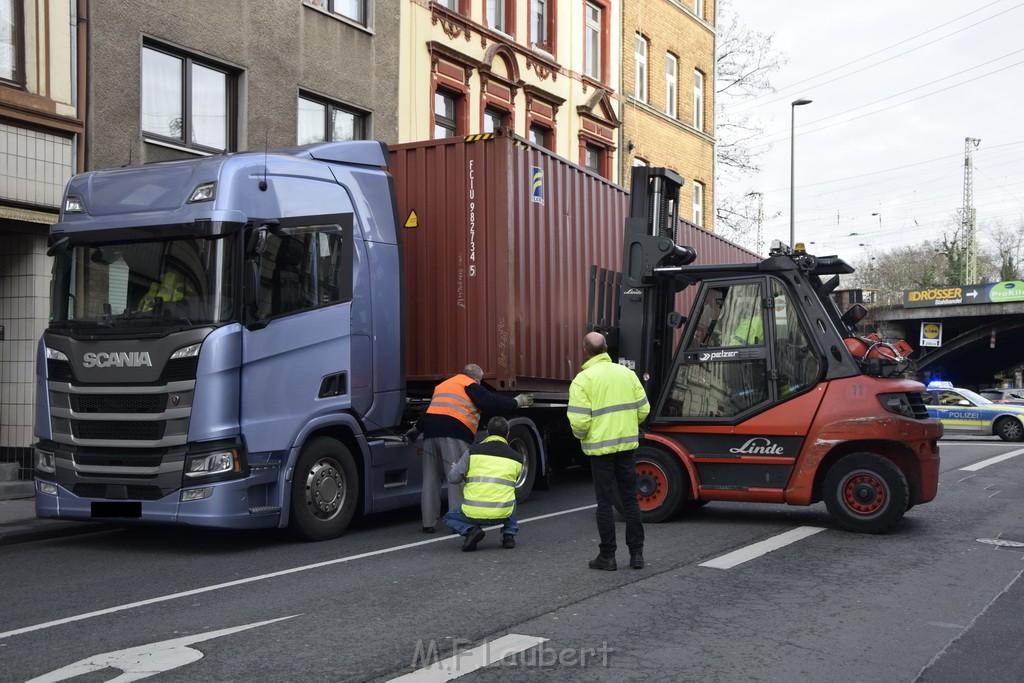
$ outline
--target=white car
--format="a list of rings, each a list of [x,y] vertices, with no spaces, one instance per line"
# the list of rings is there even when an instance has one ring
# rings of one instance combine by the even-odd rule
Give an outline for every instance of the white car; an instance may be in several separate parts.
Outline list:
[[[970,390],[953,387],[951,382],[931,382],[922,396],[930,416],[941,420],[947,433],[962,433],[982,435],[997,435],[1005,441],[1024,441],[1024,405],[996,403]]]

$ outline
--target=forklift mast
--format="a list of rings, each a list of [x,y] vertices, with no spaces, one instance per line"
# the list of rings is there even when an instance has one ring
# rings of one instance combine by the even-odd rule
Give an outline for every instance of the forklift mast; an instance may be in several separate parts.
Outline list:
[[[673,309],[677,293],[692,282],[679,274],[679,268],[692,262],[698,257],[693,247],[676,244],[679,233],[678,198],[684,179],[666,168],[634,167],[632,176],[630,213],[625,225],[622,280],[620,286],[615,354],[619,363],[633,369],[642,381],[650,399],[655,401],[660,393],[672,360],[674,331],[687,320]]]

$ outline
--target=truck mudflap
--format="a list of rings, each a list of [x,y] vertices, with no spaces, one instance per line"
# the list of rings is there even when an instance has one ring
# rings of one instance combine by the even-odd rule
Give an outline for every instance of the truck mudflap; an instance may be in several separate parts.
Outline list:
[[[81,498],[62,486],[46,481],[36,480],[35,508],[37,517],[44,518],[109,522],[114,524],[153,523],[178,524],[213,528],[242,529],[276,528],[280,525],[281,509],[270,501],[267,492],[277,488],[277,467],[241,480],[213,483],[180,489],[158,500],[105,500]],[[57,489],[56,496],[41,489],[43,484]],[[196,496],[196,500],[181,500],[186,494]]]

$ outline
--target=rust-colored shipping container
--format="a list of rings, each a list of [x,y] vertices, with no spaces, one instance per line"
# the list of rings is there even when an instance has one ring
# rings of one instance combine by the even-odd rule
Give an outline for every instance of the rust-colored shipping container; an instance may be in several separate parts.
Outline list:
[[[500,390],[565,391],[583,361],[581,341],[586,329],[588,287],[591,265],[620,271],[625,218],[628,212],[628,193],[620,187],[519,137],[499,133],[391,146],[391,172],[394,176],[400,221],[404,222],[403,243],[407,319],[406,376],[410,382],[441,380],[473,361],[484,369],[486,381]],[[698,249],[698,263],[753,261],[756,256],[697,227],[685,223],[680,240]]]

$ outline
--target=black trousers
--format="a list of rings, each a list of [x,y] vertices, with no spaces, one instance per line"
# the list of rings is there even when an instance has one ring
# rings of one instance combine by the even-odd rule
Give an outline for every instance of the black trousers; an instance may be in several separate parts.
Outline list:
[[[591,456],[590,460],[597,505],[596,518],[600,539],[600,556],[614,557],[617,548],[614,512],[615,489],[617,488],[623,509],[623,515],[626,522],[625,541],[631,553],[643,550],[644,540],[644,531],[642,523],[642,515],[636,495],[637,477],[635,464],[636,460],[635,449],[605,455]]]

